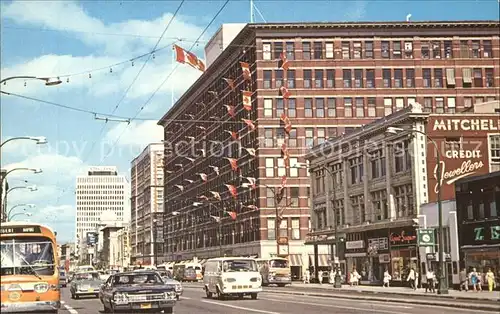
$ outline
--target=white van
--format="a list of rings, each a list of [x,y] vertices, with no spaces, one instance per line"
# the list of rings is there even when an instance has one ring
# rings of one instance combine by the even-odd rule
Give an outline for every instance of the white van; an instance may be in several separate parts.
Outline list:
[[[252,258],[236,257],[225,257],[210,259],[204,264],[205,270],[203,276],[204,287],[207,298],[211,298],[215,294],[219,299],[223,299],[228,296],[235,296],[242,298],[246,295],[250,295],[252,299],[257,299],[258,293],[262,291],[261,278],[256,261]]]

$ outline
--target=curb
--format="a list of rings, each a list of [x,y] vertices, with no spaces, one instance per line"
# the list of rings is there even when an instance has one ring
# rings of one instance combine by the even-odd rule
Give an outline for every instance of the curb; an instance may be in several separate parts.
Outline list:
[[[329,294],[314,292],[284,291],[272,290],[264,290],[265,293],[284,294],[294,295],[309,296],[328,298],[338,298],[359,300],[374,301],[382,301],[394,303],[399,303],[419,305],[426,305],[439,307],[458,308],[464,308],[474,310],[481,310],[485,311],[498,312],[500,307],[498,306],[487,306],[479,304],[455,303],[447,303],[446,300],[440,301],[433,301],[422,299],[391,299],[388,295],[387,297],[361,296],[356,296],[345,294]]]

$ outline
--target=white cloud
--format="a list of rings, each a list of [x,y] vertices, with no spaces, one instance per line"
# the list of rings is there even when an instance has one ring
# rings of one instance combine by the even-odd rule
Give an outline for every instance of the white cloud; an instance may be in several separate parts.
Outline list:
[[[367,10],[366,5],[367,7],[367,3],[364,1],[354,1],[347,9],[344,15],[347,20],[350,21],[358,21],[362,19],[366,16]]]
[[[146,121],[142,122],[131,122],[131,124],[117,124],[116,126],[109,130],[104,139],[110,142],[115,142],[119,138],[117,144],[123,146],[139,146],[140,150],[150,143],[159,142],[163,139],[163,128],[157,124],[157,121]]]

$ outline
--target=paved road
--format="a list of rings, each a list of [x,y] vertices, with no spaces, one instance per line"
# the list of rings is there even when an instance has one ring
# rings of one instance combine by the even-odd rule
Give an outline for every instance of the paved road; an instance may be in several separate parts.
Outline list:
[[[200,286],[186,286],[184,295],[175,307],[174,313],[179,314],[209,313],[214,314],[250,314],[254,313],[271,314],[301,314],[305,313],[312,314],[334,313],[351,314],[366,314],[367,312],[375,314],[426,314],[430,312],[434,314],[488,313],[492,312],[471,311],[464,309],[435,307],[427,306],[371,301],[352,301],[352,300],[315,297],[302,298],[297,296],[264,292],[260,294],[258,301],[247,298],[243,300],[228,300],[222,301],[211,299],[206,299],[205,295]],[[98,299],[88,299],[70,300],[69,289],[63,289],[63,309],[60,314],[91,314],[102,313],[102,305]]]

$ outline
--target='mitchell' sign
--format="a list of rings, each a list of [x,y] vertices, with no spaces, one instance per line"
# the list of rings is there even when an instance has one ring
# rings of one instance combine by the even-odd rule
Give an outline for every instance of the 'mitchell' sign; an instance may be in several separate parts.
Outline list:
[[[437,201],[437,193],[440,185],[443,200],[454,198],[454,182],[462,178],[489,173],[489,163],[488,134],[497,133],[500,131],[500,119],[496,116],[483,116],[479,118],[472,118],[468,116],[461,117],[456,115],[429,115],[426,133],[435,141],[439,148],[440,166],[438,168],[436,156],[437,153],[432,143],[429,143],[427,147],[427,166],[429,186],[429,202]],[[440,180],[438,183],[438,171]]]

